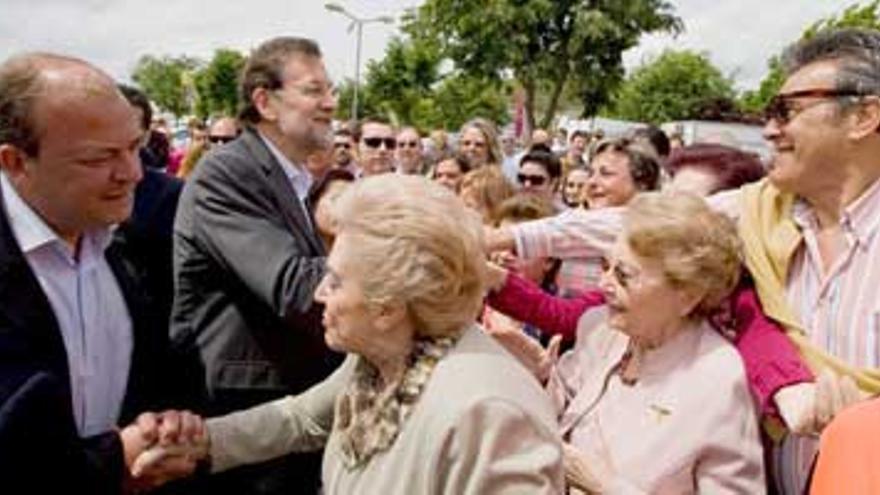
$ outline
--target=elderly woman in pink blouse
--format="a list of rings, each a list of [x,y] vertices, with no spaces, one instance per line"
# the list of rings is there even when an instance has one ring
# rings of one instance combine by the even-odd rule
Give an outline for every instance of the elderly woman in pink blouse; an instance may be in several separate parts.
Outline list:
[[[567,442],[566,466],[568,482],[576,488],[600,493],[763,493],[765,489],[762,455],[755,408],[752,401],[742,361],[733,346],[709,325],[706,318],[731,292],[739,279],[739,245],[734,227],[728,219],[711,211],[700,198],[687,195],[646,193],[634,199],[626,213],[625,227],[607,262],[600,286],[605,305],[585,312],[578,321],[576,346],[557,360],[558,338],[545,350],[524,335],[509,331],[495,335],[544,382],[557,407],[561,433]]]

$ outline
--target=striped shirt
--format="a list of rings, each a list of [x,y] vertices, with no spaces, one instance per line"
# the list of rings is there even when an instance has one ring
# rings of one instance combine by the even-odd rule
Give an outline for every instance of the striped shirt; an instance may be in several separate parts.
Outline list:
[[[880,247],[880,181],[877,181],[859,198],[844,209],[839,222],[847,243],[828,272],[824,273],[818,248],[817,235],[818,224],[812,208],[803,200],[797,201],[791,215],[804,236],[790,265],[786,286],[786,297],[793,310],[797,312],[811,340],[831,354],[853,365],[877,368],[880,364]],[[585,210],[577,214],[519,224],[511,227],[519,254],[526,258],[538,256],[573,257],[596,257],[609,248],[621,227],[621,208]],[[776,476],[785,486],[784,493],[797,493],[803,485],[818,444],[811,438],[797,437],[788,439],[783,447],[781,470]],[[738,220],[740,212],[740,191],[725,191],[708,199],[712,206]],[[792,471],[786,464],[796,466]]]

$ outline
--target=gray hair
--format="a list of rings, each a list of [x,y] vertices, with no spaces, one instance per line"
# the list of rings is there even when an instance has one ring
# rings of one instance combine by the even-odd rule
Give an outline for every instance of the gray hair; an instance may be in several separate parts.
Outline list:
[[[839,65],[836,85],[838,90],[849,91],[862,95],[880,95],[880,31],[868,29],[837,29],[818,33],[813,37],[799,42],[791,46],[783,53],[782,64],[785,74],[789,76],[806,65],[823,61],[837,61]]]

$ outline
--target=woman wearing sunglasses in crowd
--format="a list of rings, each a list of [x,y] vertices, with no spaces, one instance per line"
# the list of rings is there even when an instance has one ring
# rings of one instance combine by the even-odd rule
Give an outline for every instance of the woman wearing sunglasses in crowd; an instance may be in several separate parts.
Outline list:
[[[516,177],[518,186],[521,192],[534,195],[545,201],[554,205],[556,211],[561,211],[565,207],[556,200],[556,193],[561,173],[561,165],[559,159],[553,154],[549,148],[543,145],[535,145],[520,160],[520,166]]]

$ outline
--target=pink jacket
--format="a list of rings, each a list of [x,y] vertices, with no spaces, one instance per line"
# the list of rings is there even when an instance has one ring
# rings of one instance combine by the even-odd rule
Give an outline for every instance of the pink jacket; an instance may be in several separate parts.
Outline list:
[[[750,285],[740,284],[729,300],[733,331],[732,340],[744,363],[751,392],[762,415],[778,415],[772,398],[776,391],[786,386],[812,380],[813,376],[803,362],[794,346],[781,330],[779,326],[764,315],[755,291]],[[532,325],[551,335],[561,334],[565,340],[574,340],[580,316],[587,310],[604,304],[604,298],[600,290],[588,291],[575,298],[565,299],[547,294],[531,282],[513,273],[509,273],[504,287],[489,295],[488,302],[491,307],[515,319]]]

